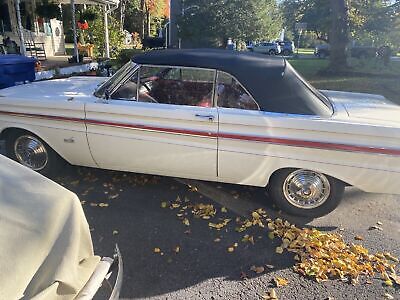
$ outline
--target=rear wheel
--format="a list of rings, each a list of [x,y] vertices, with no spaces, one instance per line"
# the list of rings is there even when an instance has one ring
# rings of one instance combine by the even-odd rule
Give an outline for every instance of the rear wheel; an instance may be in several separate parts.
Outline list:
[[[268,55],[275,55],[276,54],[275,50],[271,49],[271,51],[270,49],[268,53],[270,54]]]
[[[27,167],[44,175],[50,175],[62,164],[62,160],[55,151],[36,135],[26,131],[14,131],[9,134],[6,140],[6,150],[7,156]]]
[[[277,206],[286,212],[290,214],[314,218],[323,216],[334,210],[339,204],[342,198],[344,190],[344,184],[336,179],[315,171],[303,169],[286,169],[278,172],[273,175],[270,181],[269,188],[270,195]]]

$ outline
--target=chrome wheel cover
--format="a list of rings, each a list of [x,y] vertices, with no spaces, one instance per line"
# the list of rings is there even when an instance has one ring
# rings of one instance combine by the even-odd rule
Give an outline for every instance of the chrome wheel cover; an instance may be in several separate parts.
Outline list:
[[[14,144],[14,152],[18,162],[27,167],[36,171],[40,171],[47,165],[48,161],[48,154],[46,149],[43,143],[37,138],[33,136],[29,135],[24,135],[17,138]]]
[[[312,209],[321,206],[328,198],[330,194],[331,188],[329,181],[325,175],[309,170],[301,169],[292,172],[288,175],[283,184],[283,190],[285,198],[288,202],[296,207],[304,209]]]

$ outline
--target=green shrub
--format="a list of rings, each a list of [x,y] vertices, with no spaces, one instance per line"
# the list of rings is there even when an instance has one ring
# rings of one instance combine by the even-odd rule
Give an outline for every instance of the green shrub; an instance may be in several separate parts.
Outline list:
[[[104,25],[104,21],[102,17],[98,17],[93,22],[89,22],[88,37],[88,41],[94,45],[94,57],[103,57],[105,53],[105,48]],[[115,18],[109,15],[108,18],[110,57],[114,58],[118,56],[120,52],[124,45],[124,33],[120,31],[120,26],[119,21]],[[100,13],[97,15],[101,15]]]
[[[129,61],[132,57],[138,54],[143,53],[143,50],[139,49],[122,49],[119,54],[117,58],[117,61],[122,65]]]

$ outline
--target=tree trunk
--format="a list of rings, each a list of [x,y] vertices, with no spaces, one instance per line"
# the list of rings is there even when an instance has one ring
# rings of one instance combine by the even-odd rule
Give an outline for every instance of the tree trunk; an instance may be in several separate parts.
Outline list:
[[[151,16],[149,11],[147,11],[146,14],[146,37],[149,37],[151,33]]]
[[[141,19],[140,22],[141,30],[140,34],[142,39],[146,38],[145,37],[145,15],[146,5],[145,0],[141,0],[140,3],[140,15]]]
[[[344,71],[347,69],[346,50],[346,46],[348,42],[348,30],[347,9],[346,5],[345,0],[330,0],[331,14],[331,27],[329,35],[330,47],[330,62],[329,69],[332,71]]]

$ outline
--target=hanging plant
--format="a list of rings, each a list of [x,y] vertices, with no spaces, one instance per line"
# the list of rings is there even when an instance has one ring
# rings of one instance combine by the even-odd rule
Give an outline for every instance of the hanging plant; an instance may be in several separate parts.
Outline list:
[[[80,12],[79,17],[80,22],[82,23],[86,21],[94,21],[97,17],[97,13],[95,11],[88,9],[85,10]]]
[[[57,4],[53,3],[49,3],[48,0],[42,0],[42,2],[36,6],[36,11],[35,9],[36,14],[40,17],[49,19],[56,18],[59,16],[60,12],[60,10]]]

